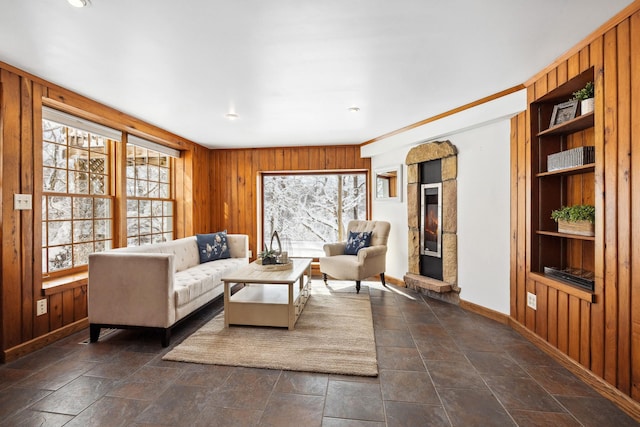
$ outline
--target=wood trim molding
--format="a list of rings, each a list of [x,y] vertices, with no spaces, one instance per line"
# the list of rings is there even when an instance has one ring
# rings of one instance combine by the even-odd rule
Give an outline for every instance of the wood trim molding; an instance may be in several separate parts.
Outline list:
[[[362,147],[371,144],[407,131],[444,118],[475,107],[502,97],[519,91],[525,88],[525,85],[520,84],[504,90],[463,105],[417,122],[396,130],[364,142],[359,145]]]
[[[558,362],[564,367],[596,391],[616,405],[631,417],[640,422],[640,403],[634,400],[574,360],[528,329],[521,323],[512,317],[476,304],[468,301],[460,300],[460,307],[464,309],[494,320],[510,327]]]
[[[502,324],[509,325],[510,321],[510,317],[507,315],[499,312],[476,304],[471,302],[467,301],[461,299],[459,303],[460,307],[466,310],[483,316],[498,322]]]
[[[525,87],[529,87],[542,77],[572,56],[578,53],[584,48],[589,46],[593,41],[595,39],[602,36],[610,30],[615,27],[623,20],[640,10],[640,0],[636,0],[621,11],[615,15],[573,47],[560,56],[553,62],[530,78],[524,84]]]
[[[640,422],[640,403],[635,401],[630,397],[608,383],[604,379],[599,377],[571,358],[528,329],[514,318],[509,317],[509,326],[528,340],[537,347],[546,353],[596,391],[616,405],[631,417]]]
[[[88,328],[89,324],[88,317],[80,320],[53,331],[47,334],[38,337],[14,347],[3,351],[2,358],[2,363],[7,363],[16,360],[21,357],[40,349],[72,334]]]

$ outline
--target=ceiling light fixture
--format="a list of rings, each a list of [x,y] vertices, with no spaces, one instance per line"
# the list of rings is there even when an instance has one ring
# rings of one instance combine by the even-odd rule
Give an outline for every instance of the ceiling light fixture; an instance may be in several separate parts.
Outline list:
[[[69,4],[75,7],[79,8],[86,7],[88,4],[88,0],[67,0]]]
[[[224,117],[229,120],[235,120],[239,118],[239,115],[234,113],[226,113]]]
[[[360,108],[356,106],[351,106],[353,107],[349,107],[348,110],[349,111],[353,113],[359,112],[360,110]]]

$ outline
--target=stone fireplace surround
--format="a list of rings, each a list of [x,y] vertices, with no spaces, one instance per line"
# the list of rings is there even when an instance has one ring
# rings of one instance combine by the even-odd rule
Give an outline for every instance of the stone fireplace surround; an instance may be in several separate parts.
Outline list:
[[[460,289],[457,282],[458,271],[457,258],[457,149],[450,141],[439,141],[422,144],[411,149],[406,157],[407,177],[408,244],[409,248],[408,272],[404,277],[404,282],[408,288],[416,290],[436,299],[458,304]],[[441,159],[442,189],[442,247],[443,281],[420,275],[420,190],[419,164],[424,162]]]

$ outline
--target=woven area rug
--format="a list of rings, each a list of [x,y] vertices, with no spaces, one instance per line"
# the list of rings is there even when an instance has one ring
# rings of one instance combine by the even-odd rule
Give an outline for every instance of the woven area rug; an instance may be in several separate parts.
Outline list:
[[[165,355],[162,360],[299,371],[366,376],[377,376],[378,372],[372,316],[368,292],[364,289],[359,293],[336,290],[335,292],[316,281],[313,285],[311,295],[293,331],[282,328],[239,326],[224,327],[224,316],[222,312]]]

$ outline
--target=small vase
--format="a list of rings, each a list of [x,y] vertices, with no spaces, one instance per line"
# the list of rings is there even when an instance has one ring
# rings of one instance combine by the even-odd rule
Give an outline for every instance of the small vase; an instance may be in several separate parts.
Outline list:
[[[581,115],[583,115],[594,111],[594,98],[587,98],[589,99],[582,100],[581,103]]]

